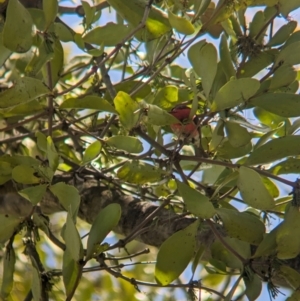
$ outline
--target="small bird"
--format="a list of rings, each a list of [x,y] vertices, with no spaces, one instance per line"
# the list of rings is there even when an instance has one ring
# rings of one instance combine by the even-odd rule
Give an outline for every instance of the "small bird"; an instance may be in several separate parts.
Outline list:
[[[197,127],[198,119],[198,118],[195,114],[190,120],[190,116],[191,108],[188,107],[184,105],[179,105],[175,107],[169,112],[169,113],[173,115],[175,117],[181,122],[174,124],[170,126],[172,130],[176,135],[178,137],[182,139],[187,139],[192,141],[192,143],[199,140],[199,131]]]
[[[193,144],[196,157],[197,156],[203,156],[203,151],[201,147],[200,135],[198,127],[199,119],[197,115],[195,115],[191,118],[190,116],[191,108],[184,105],[178,105],[172,109],[169,113],[175,117],[181,122],[173,124],[170,126],[172,130],[178,138],[188,144]]]

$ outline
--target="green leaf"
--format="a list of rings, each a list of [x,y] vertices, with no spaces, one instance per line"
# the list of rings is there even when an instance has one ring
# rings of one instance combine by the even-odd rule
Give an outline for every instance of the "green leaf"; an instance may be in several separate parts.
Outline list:
[[[240,191],[242,197],[245,202],[250,206],[262,210],[266,210],[271,209],[276,205],[273,198],[265,186],[262,179],[259,174],[255,171],[249,168],[241,166],[239,170],[239,176],[237,185]]]
[[[277,92],[279,93],[265,93],[259,96],[252,98],[250,101],[251,104],[257,106],[266,110],[274,114],[285,117],[298,117],[300,114],[300,95],[288,93],[283,93]]]
[[[90,144],[86,149],[83,155],[82,164],[85,164],[90,162],[96,158],[97,158],[100,153],[102,146],[101,142],[97,140]]]
[[[138,103],[133,100],[127,93],[121,91],[117,93],[117,95],[114,100],[115,107],[120,117],[120,121],[124,127],[128,130],[132,129],[137,123],[139,118],[139,113],[138,111],[139,107]]]
[[[96,8],[95,7],[90,5],[87,1],[81,1],[85,16],[84,23],[84,24],[86,28],[89,28],[93,22],[96,10]]]
[[[14,233],[16,228],[22,221],[23,220],[17,217],[8,215],[9,214],[4,214],[0,213],[0,225],[1,223],[0,232],[0,243],[5,243]]]
[[[40,72],[42,68],[46,63],[47,62],[53,58],[53,51],[51,51],[47,45],[47,41],[43,40],[35,51],[33,56],[31,59],[28,63],[25,69],[26,75],[30,76],[31,77],[36,77],[39,72]]]
[[[274,174],[276,175],[287,174],[300,174],[300,159],[291,158],[287,158],[289,159],[283,161],[272,167],[270,171]]]
[[[56,184],[49,187],[50,191],[57,197],[60,203],[67,211],[71,208],[71,210],[74,221],[76,220],[76,218],[80,202],[80,196],[77,189],[73,186],[60,182]]]
[[[3,35],[3,45],[8,49],[14,52],[23,53],[27,52],[31,48],[32,44],[32,30],[33,22],[30,14],[24,6],[17,0],[9,0],[6,11],[6,19],[4,24]]]
[[[202,47],[200,48],[199,55],[197,61],[198,68],[197,68],[196,72],[201,78],[201,80],[206,97],[209,97],[209,94],[211,90],[217,71],[217,51],[213,44],[209,43],[207,43]]]
[[[176,181],[178,189],[178,190],[184,201],[188,210],[193,214],[204,219],[210,218],[216,213],[214,207],[210,201],[208,197],[202,194],[196,190],[181,182],[177,181]]]
[[[247,77],[251,77],[255,75],[260,71],[269,66],[275,61],[276,55],[278,55],[278,50],[276,49],[271,49],[259,53],[259,54],[255,56],[251,56],[249,60],[243,65],[241,70],[240,73],[240,77],[247,78]]]
[[[222,34],[222,35],[219,48],[221,65],[222,65],[224,73],[225,73],[227,80],[228,82],[230,78],[235,76],[236,74],[236,72],[233,65],[231,56],[228,45],[227,40],[225,34]]]
[[[286,281],[292,288],[292,289],[296,290],[299,288],[300,284],[300,273],[291,267],[287,265],[283,265],[282,263],[279,268],[279,273],[280,277],[283,277]]]
[[[32,296],[33,301],[38,301],[42,299],[42,293],[41,280],[41,276],[36,266],[37,264],[35,260],[36,259],[33,259],[34,263],[32,267],[32,279],[31,286]]]
[[[227,234],[231,237],[244,241],[251,243],[249,244],[258,245],[262,240],[265,232],[265,228],[264,223],[260,221],[259,217],[247,212],[241,212],[234,210],[224,208],[220,208],[215,210],[222,220],[225,229]]]
[[[284,260],[296,257],[300,252],[300,235],[299,231],[300,227],[300,215],[299,208],[291,206],[285,216],[284,220],[276,233],[277,253],[277,257]],[[293,231],[290,230],[293,229]]]
[[[12,246],[8,246],[5,250],[5,251],[2,258],[3,262],[3,272],[0,296],[4,300],[9,300],[6,298],[8,298],[13,287],[14,280],[13,276],[14,276],[15,267],[16,259],[14,248]]]
[[[279,29],[269,41],[266,45],[267,47],[276,46],[283,44],[295,30],[297,26],[297,22],[295,21],[291,21],[286,24],[285,24],[280,28]]]
[[[65,24],[61,23],[54,23],[54,27],[55,33],[59,39],[60,41],[65,42],[70,42],[70,41],[74,42],[74,38],[73,34],[70,30]]]
[[[251,153],[246,162],[247,165],[253,165],[264,164],[276,161],[285,158],[289,156],[295,156],[300,154],[300,148],[299,150],[300,140],[300,136],[287,136],[283,137],[277,138],[270,141],[256,149]]]
[[[160,169],[152,165],[139,161],[130,161],[132,162],[127,162],[118,170],[117,174],[119,178],[126,181],[130,183],[141,184],[151,183],[160,181],[165,173]]]
[[[195,28],[194,27],[190,21],[183,17],[180,17],[174,14],[173,14],[169,9],[168,14],[169,21],[171,25],[176,31],[185,35],[190,35],[194,33],[195,32]]]
[[[35,176],[36,170],[33,168],[27,165],[19,165],[15,167],[12,172],[12,177],[16,182],[24,184],[36,184],[40,182],[40,178],[39,178]]]
[[[161,108],[166,109],[170,109],[175,106],[178,100],[178,87],[171,85],[167,85],[159,90],[155,97],[153,104],[154,104]]]
[[[231,159],[238,158],[242,157],[249,153],[252,149],[252,145],[251,142],[243,146],[239,147],[233,147],[232,145],[226,137],[222,142],[217,148],[217,154],[219,158],[227,159]]]
[[[59,164],[59,157],[54,144],[51,137],[49,137],[51,136],[47,137],[47,151],[46,153],[49,164],[49,167],[55,172]]]
[[[87,247],[86,260],[90,259],[95,251],[96,245],[100,245],[105,238],[113,228],[117,226],[121,216],[121,207],[118,203],[110,204],[100,211],[94,220],[91,228],[87,243]]]
[[[260,278],[257,274],[253,273],[252,273],[248,276],[244,276],[243,278],[246,289],[245,288],[245,293],[249,301],[253,301],[258,300],[262,290],[262,282]]]
[[[53,57],[49,62],[49,63],[51,67],[51,73],[49,73],[45,65],[43,66],[42,71],[43,77],[45,82],[49,84],[49,74],[51,77],[51,81],[54,88],[60,78],[60,74],[63,68],[64,64],[64,51],[60,41],[59,40],[55,35],[53,39],[55,41],[53,42],[52,42],[50,47],[53,49]]]
[[[65,286],[66,295],[68,296],[74,293],[74,289],[77,285],[80,277],[81,277],[81,273],[82,267],[78,262],[73,259],[71,255],[69,250],[65,250],[63,253],[63,265],[62,270],[64,286]]]
[[[271,82],[270,83],[269,90],[275,90],[279,88],[288,86],[289,85],[296,80],[297,75],[297,71],[291,66],[286,64],[284,64],[277,69],[274,74],[270,79]]]
[[[199,66],[199,61],[200,51],[203,46],[206,45],[206,41],[205,40],[201,40],[193,45],[188,49],[188,58],[195,72],[200,76],[201,72],[201,68]]]
[[[281,224],[276,227],[270,232],[266,234],[265,235],[263,239],[257,248],[254,255],[251,257],[255,258],[263,256],[268,256],[274,254],[276,251],[276,245],[277,247],[276,241],[276,237],[279,227],[280,229]]]
[[[300,42],[296,42],[291,44],[286,47],[281,51],[280,52],[275,62],[275,64],[274,68],[278,66],[284,64],[282,63],[293,65],[300,64],[300,56],[298,55],[300,52]]]
[[[250,78],[243,78],[239,79],[235,79],[228,82],[218,91],[211,107],[212,111],[218,111],[237,106],[245,102],[257,92],[260,86],[260,84],[258,80]]]
[[[106,100],[100,97],[96,96],[84,96],[86,97],[74,98],[70,98],[63,102],[60,107],[62,109],[68,108],[73,109],[91,109],[108,112],[115,114],[116,112],[115,108]]]
[[[147,105],[147,115],[149,124],[159,126],[172,125],[170,124],[178,123],[178,121],[175,117],[159,107],[155,105]]]
[[[183,272],[194,255],[196,244],[196,240],[195,238],[199,224],[199,221],[196,221],[184,229],[176,232],[163,243],[160,248],[157,256],[157,260],[155,268],[155,278],[157,283],[163,285],[167,285],[179,277],[182,272]]]
[[[172,30],[168,20],[166,13],[164,11],[153,5],[152,4],[146,23],[145,28],[136,33],[135,35],[139,40],[143,41],[147,41],[158,38]],[[108,0],[107,2],[117,11],[119,15],[135,28],[139,25],[142,20],[146,8],[147,2],[138,0],[125,1],[121,0]]]
[[[45,29],[47,30],[48,28],[54,21],[58,12],[58,1],[56,0],[43,0],[43,9],[45,16]]]
[[[11,108],[18,105],[25,103],[37,98],[45,95],[49,93],[48,89],[43,83],[43,82],[37,79],[27,77],[23,77],[18,80],[12,87],[0,93],[0,109],[4,109]]]
[[[0,160],[0,185],[2,185],[11,179],[12,175],[12,169],[11,164],[6,162],[1,162]]]
[[[251,136],[248,132],[247,129],[241,126],[237,123],[229,121],[226,121],[225,124],[225,129],[227,133],[229,143],[234,147],[238,148],[246,145],[251,141]]]
[[[213,259],[215,259],[224,263],[227,267],[235,269],[242,269],[243,265],[243,264],[239,258],[237,257],[228,249],[226,247],[220,240],[215,240],[211,247],[211,252]],[[223,239],[230,248],[236,251],[239,255],[245,259],[249,258],[251,254],[250,251],[250,247],[249,243],[233,238],[227,237],[223,237]]]
[[[104,141],[108,144],[108,145],[125,151],[131,153],[141,153],[143,150],[143,145],[141,141],[137,138],[136,137],[126,136],[116,135],[114,136],[109,138]]]
[[[42,132],[38,131],[35,134],[35,135],[37,138],[37,146],[39,150],[45,153],[47,152],[47,139],[46,134],[45,136]]]
[[[83,37],[84,42],[94,44],[101,46],[103,45],[106,46],[114,46],[121,42],[131,31],[131,29],[128,25],[120,24],[116,24],[111,22],[107,22],[105,26],[99,27],[95,27],[84,36]]]
[[[38,204],[43,198],[46,192],[47,188],[47,184],[39,184],[41,185],[26,188],[18,192],[20,195],[29,201],[34,205]]]
[[[299,0],[291,0],[285,1],[287,0],[281,0],[280,3],[279,7],[279,11],[283,14],[285,18],[288,18],[289,13],[294,10],[298,8],[299,8],[300,2],[299,4]]]
[[[66,249],[70,254],[72,259],[77,262],[83,258],[83,248],[81,240],[78,231],[72,218],[72,213],[70,210],[67,215],[66,225],[64,233],[64,238],[66,245]]]

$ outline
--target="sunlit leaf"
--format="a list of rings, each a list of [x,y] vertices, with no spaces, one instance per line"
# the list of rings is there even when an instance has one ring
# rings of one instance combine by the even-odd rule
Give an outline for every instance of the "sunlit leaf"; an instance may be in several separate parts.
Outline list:
[[[19,165],[15,167],[12,172],[12,176],[15,181],[19,183],[26,184],[36,184],[40,182],[40,179],[34,174],[36,174],[36,170],[33,168],[27,165]]]
[[[83,164],[85,164],[95,159],[99,155],[102,148],[102,146],[101,142],[97,140],[90,144],[86,149],[83,155],[83,159],[82,160]]]
[[[15,265],[16,259],[15,252],[13,247],[7,247],[5,251],[2,258],[3,262],[3,267],[2,282],[1,286],[0,297],[4,299],[2,300],[7,300],[13,287],[14,279]]]
[[[51,25],[54,21],[58,12],[58,1],[56,0],[43,0],[43,10],[45,14],[45,28],[48,29],[49,25]]]
[[[169,10],[168,15],[169,21],[171,25],[176,31],[185,35],[190,35],[194,33],[195,32],[195,28],[194,27],[190,21],[183,17],[178,16],[174,14]]]

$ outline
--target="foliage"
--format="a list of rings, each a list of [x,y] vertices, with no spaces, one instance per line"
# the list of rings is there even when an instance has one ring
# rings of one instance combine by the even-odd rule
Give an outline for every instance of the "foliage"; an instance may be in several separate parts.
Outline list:
[[[77,7],[66,7],[56,0],[30,1],[0,0],[0,68],[1,80],[0,103],[0,181],[1,191],[0,214],[0,242],[2,246],[2,278],[1,297],[5,300],[27,299],[42,300],[93,300],[98,293],[112,300],[127,300],[140,299],[140,291],[146,291],[150,299],[158,296],[160,287],[172,295],[176,286],[191,298],[202,293],[202,300],[213,300],[206,292],[225,300],[257,300],[261,294],[262,283],[267,280],[272,298],[278,294],[276,277],[280,278],[294,290],[289,300],[296,300],[300,281],[300,271],[287,261],[300,255],[300,184],[285,175],[298,174],[300,169],[300,138],[297,133],[300,125],[299,71],[295,68],[300,62],[300,34],[297,22],[289,18],[289,14],[300,6],[299,0],[221,0],[216,3],[206,0],[189,0],[185,1],[107,0],[94,4],[84,1]],[[99,180],[108,189],[135,196],[135,201],[156,201],[160,205],[131,233],[127,234],[123,208],[117,203],[109,204],[94,216],[92,226],[78,219],[81,191],[76,177]],[[172,234],[161,246],[158,252],[154,249],[142,251],[140,243],[132,240],[145,231],[153,231],[163,207],[181,217],[189,216],[192,223]],[[170,125],[179,122],[168,112],[179,103],[191,106],[192,115],[197,115],[200,145],[193,148],[190,137],[171,137]],[[55,196],[66,215],[45,215],[38,206],[49,194]],[[81,20],[81,28],[72,28],[65,14],[76,14]],[[23,201],[12,211],[13,197],[6,187],[18,192]],[[108,233],[117,228],[128,236],[116,243],[118,236],[110,237]],[[268,262],[268,269],[258,268],[252,263],[258,260]],[[106,21],[108,5],[116,18],[114,22]],[[277,216],[281,222],[275,227],[269,227],[269,220]],[[205,242],[200,234],[209,230],[212,238]],[[188,265],[187,275],[189,282],[180,276]],[[248,12],[256,8],[253,18],[248,20]],[[274,32],[278,19],[285,23]],[[62,174],[71,181],[57,181]],[[53,234],[53,225],[62,230]],[[184,59],[184,67],[178,64]]]

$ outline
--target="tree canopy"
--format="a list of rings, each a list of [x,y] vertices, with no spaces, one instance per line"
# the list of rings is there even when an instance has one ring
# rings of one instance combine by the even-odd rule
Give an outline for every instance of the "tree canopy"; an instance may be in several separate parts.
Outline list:
[[[300,0],[156,0],[101,0],[65,6],[62,0],[2,0],[0,4],[0,231],[1,286],[0,297],[4,300],[173,300],[181,298],[196,300],[262,300],[262,284],[267,283],[270,298],[276,298],[283,288],[290,288],[289,301],[300,300],[300,183],[297,179],[300,169],[300,98],[299,91],[300,37],[299,24],[290,16],[300,5]],[[198,142],[179,130],[192,123],[197,132]],[[188,116],[178,120],[172,111],[174,107],[188,109]],[[74,15],[81,25],[73,25]],[[174,125],[178,125],[179,131],[173,135]]]

